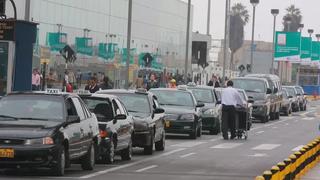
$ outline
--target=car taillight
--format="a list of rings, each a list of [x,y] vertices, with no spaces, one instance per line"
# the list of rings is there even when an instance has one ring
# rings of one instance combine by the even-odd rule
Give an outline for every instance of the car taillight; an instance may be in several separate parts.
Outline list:
[[[104,130],[100,130],[100,137],[104,138],[107,137],[108,137],[108,132]]]

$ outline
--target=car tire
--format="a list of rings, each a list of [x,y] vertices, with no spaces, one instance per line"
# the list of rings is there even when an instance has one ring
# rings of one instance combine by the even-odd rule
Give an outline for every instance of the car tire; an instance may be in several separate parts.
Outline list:
[[[199,127],[197,131],[197,137],[201,137],[202,135],[202,127]]]
[[[152,155],[153,153],[154,139],[153,135],[151,135],[150,138],[151,138],[150,143],[150,145],[145,146],[144,149],[144,154],[147,155]]]
[[[95,151],[94,142],[92,142],[89,148],[87,153],[86,154],[81,160],[81,166],[83,170],[93,170],[95,165]]]
[[[132,158],[132,141],[130,140],[127,148],[121,151],[121,159],[125,161],[133,159]]]
[[[194,132],[191,133],[190,136],[191,139],[197,139],[197,133],[198,135],[197,131],[198,129],[197,127],[194,131]]]
[[[269,115],[266,115],[266,116],[262,118],[261,122],[264,123],[270,122],[269,121]]]
[[[289,107],[284,114],[285,116],[289,116],[290,112],[290,111]]]
[[[155,143],[155,150],[158,151],[164,151],[165,149],[165,132],[163,132],[161,140]]]
[[[58,176],[63,176],[65,173],[65,167],[66,161],[65,148],[63,147],[62,146],[60,150],[59,150],[57,163],[51,170],[53,174],[53,175]]]
[[[276,120],[280,120],[280,112],[276,112],[275,120],[276,118]]]
[[[105,155],[102,155],[102,163],[107,164],[113,164],[114,162],[115,153],[115,149],[114,142],[111,140],[109,149],[107,151]]]
[[[304,111],[307,111],[307,105],[304,105]]]

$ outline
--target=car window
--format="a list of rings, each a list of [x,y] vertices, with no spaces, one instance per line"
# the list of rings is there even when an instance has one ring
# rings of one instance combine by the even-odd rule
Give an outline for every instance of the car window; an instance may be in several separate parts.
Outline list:
[[[112,100],[112,102],[114,109],[116,115],[121,115],[121,112],[119,107],[116,101],[114,100]]]
[[[126,113],[125,109],[122,104],[119,100],[115,99],[115,103],[116,102],[120,112],[120,114],[125,115]]]
[[[187,91],[181,91],[163,90],[152,90],[153,94],[155,94],[157,97],[160,105],[164,105],[179,106],[194,107],[195,105],[194,99],[191,93]]]
[[[159,107],[159,103],[158,102],[154,97],[153,99],[153,103],[154,109],[160,108]]]
[[[151,112],[150,105],[148,98],[148,96],[141,94],[132,94],[118,93],[120,94],[116,94],[125,106],[129,113],[139,113],[148,114]]]
[[[234,81],[233,79],[234,87],[234,88],[243,89],[248,92],[265,93],[266,93],[266,85],[265,81],[260,80],[242,79],[235,79]]]
[[[84,120],[85,119],[85,115],[81,104],[78,98],[72,98],[72,100],[73,102],[77,113],[80,118],[80,120]]]
[[[198,102],[205,103],[214,103],[215,101],[215,97],[214,99],[213,93],[211,89],[201,89],[193,88],[191,89],[190,89]]]
[[[109,99],[102,98],[88,97],[84,97],[82,98],[85,104],[87,105],[91,112],[95,113],[99,122],[106,122],[110,121],[114,119],[114,114],[112,106],[112,104]]]

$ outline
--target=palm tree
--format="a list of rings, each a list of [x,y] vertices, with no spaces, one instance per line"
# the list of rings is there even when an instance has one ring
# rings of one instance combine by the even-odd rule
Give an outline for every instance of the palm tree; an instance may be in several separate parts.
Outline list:
[[[284,31],[297,32],[299,29],[299,25],[300,25],[302,21],[302,17],[300,9],[295,7],[295,5],[290,5],[286,10],[287,12],[285,16],[283,17],[283,21]],[[287,18],[290,18],[291,20],[291,21],[289,25],[286,21]]]
[[[230,34],[229,47],[231,51],[230,69],[235,69],[232,67],[234,63],[233,64],[234,55],[239,48],[243,45],[244,35],[244,27],[249,21],[249,13],[245,6],[239,2],[232,7],[230,18]]]

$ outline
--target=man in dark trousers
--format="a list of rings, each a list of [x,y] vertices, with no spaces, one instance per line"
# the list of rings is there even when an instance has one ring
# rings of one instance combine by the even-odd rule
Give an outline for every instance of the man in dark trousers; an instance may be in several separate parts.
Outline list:
[[[241,106],[244,105],[243,98],[242,100],[241,96],[238,91],[234,88],[233,87],[233,82],[228,80],[227,84],[227,88],[225,88],[222,92],[222,102],[221,100],[222,106],[222,134],[224,139],[227,140],[229,139],[228,130],[230,130],[231,134],[231,135],[230,139],[234,139],[236,136],[235,122],[236,114],[236,106],[239,105]]]

